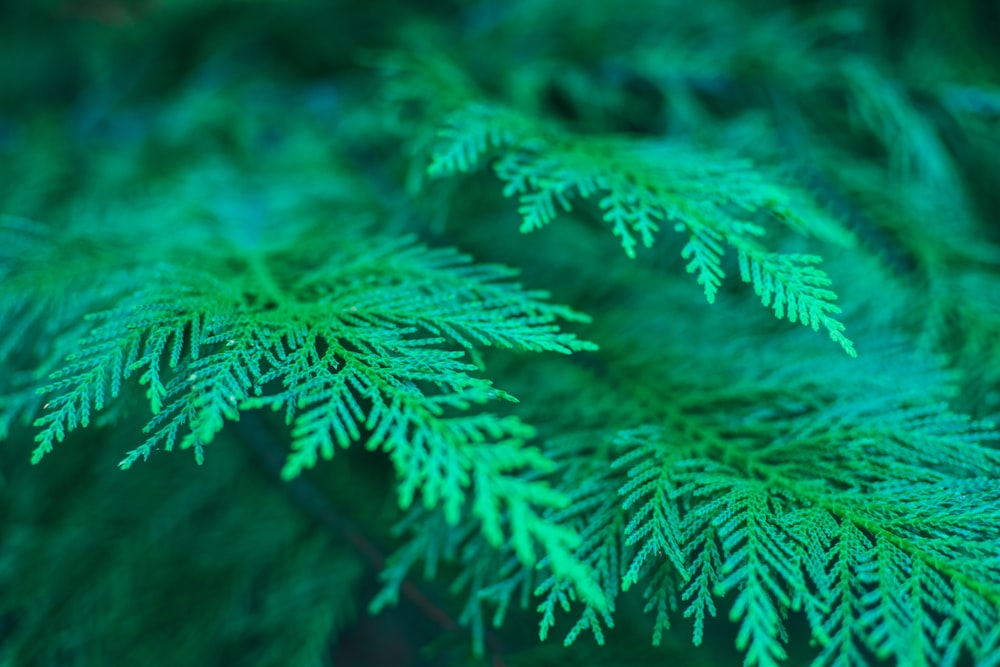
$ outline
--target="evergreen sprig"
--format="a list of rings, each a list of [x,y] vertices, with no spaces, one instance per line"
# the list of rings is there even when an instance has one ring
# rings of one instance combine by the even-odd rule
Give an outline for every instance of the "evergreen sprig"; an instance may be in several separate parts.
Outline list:
[[[522,233],[539,229],[554,220],[560,211],[571,212],[574,199],[596,199],[602,215],[628,256],[634,259],[638,247],[651,248],[663,224],[688,237],[682,251],[688,273],[695,274],[709,303],[714,302],[725,273],[722,264],[725,244],[739,251],[741,280],[752,284],[765,306],[772,306],[776,316],[817,329],[822,325],[849,356],[857,356],[852,341],[844,335],[844,325],[834,317],[840,313],[829,277],[817,267],[821,257],[768,252],[760,243],[766,229],[760,215],[796,230],[845,239],[846,232],[833,233],[837,225],[815,207],[806,206],[803,216],[795,208],[804,200],[794,189],[768,177],[749,160],[675,143],[575,135],[500,106],[470,101],[445,115],[432,145],[428,174],[438,177],[470,172],[482,162],[492,160],[493,171],[502,182],[505,196],[518,198]]]
[[[120,398],[131,378],[143,386],[151,415],[143,430],[149,437],[119,463],[125,469],[157,450],[191,449],[201,464],[207,447],[228,422],[238,420],[243,411],[265,407],[282,411],[292,434],[291,450],[281,475],[287,480],[354,443],[387,453],[399,477],[397,492],[403,510],[418,500],[427,508],[440,508],[450,526],[467,511],[477,518],[488,543],[498,547],[510,539],[520,560],[528,566],[542,556],[552,559],[556,571],[582,585],[579,594],[600,607],[603,594],[589,583],[588,570],[569,555],[577,536],[542,518],[539,511],[564,504],[566,499],[541,483],[522,482],[510,474],[520,470],[551,470],[551,462],[527,444],[535,430],[514,415],[502,416],[481,409],[494,401],[517,401],[484,377],[467,356],[489,346],[516,351],[572,353],[597,348],[560,328],[560,321],[587,322],[586,315],[547,302],[546,292],[526,290],[511,280],[518,272],[502,266],[476,263],[452,250],[430,250],[411,239],[382,240],[344,232],[318,266],[301,266],[290,256],[233,255],[229,265],[245,265],[247,272],[215,274],[166,264],[147,270],[122,270],[117,277],[140,283],[141,288],[119,298],[114,308],[86,314],[90,329],[37,393],[45,396],[32,460],[37,463],[73,430],[88,426],[95,415]],[[81,301],[96,300],[84,290],[78,296]]]
[[[691,408],[664,415],[663,423],[603,434],[582,434],[547,450],[566,470],[565,486],[577,501],[560,518],[579,526],[585,537],[577,557],[591,562],[611,600],[642,581],[655,644],[661,641],[675,610],[694,620],[694,643],[703,642],[707,617],[717,615],[718,598],[732,598],[729,617],[740,626],[736,641],[748,665],[780,665],[787,657],[787,615],[804,611],[820,649],[813,665],[865,665],[870,655],[904,664],[957,665],[969,654],[981,665],[1000,658],[1000,636],[994,631],[1000,609],[1000,574],[995,533],[1000,522],[1000,500],[991,481],[1000,473],[1000,452],[991,444],[1000,438],[994,426],[952,413],[931,394],[887,386],[883,378],[873,377],[866,385],[880,397],[860,399],[830,386],[825,399],[811,407],[794,400],[795,381],[786,374],[760,397],[773,407],[761,410],[752,395],[702,394],[688,387],[683,403]],[[602,625],[613,628],[613,616],[583,606],[565,641],[570,644],[586,628],[603,644]],[[551,586],[543,586],[542,635],[554,624],[556,610],[570,611],[570,599]],[[605,499],[610,488],[620,497],[619,503],[593,505],[586,498]],[[590,469],[571,463],[581,450],[588,452]],[[941,618],[976,619],[968,625],[939,622]],[[942,384],[937,397],[949,394],[949,385]],[[925,362],[909,360],[916,370]]]

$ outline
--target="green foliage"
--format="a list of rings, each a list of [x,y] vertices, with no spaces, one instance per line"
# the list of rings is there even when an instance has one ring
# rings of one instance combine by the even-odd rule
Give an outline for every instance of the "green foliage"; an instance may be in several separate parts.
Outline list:
[[[446,115],[430,149],[429,175],[437,177],[472,171],[486,156],[497,155],[492,168],[504,185],[504,196],[518,198],[522,233],[537,230],[554,220],[559,210],[571,212],[573,199],[597,197],[602,216],[630,258],[635,258],[638,245],[650,249],[661,224],[668,224],[688,238],[681,252],[688,273],[695,273],[709,303],[714,302],[725,273],[722,267],[723,243],[738,250],[742,282],[751,283],[765,306],[772,306],[778,319],[785,316],[817,330],[821,324],[850,356],[857,356],[852,342],[843,333],[844,325],[833,317],[842,310],[833,303],[837,296],[826,288],[832,281],[814,265],[822,261],[818,256],[769,253],[758,242],[766,229],[754,221],[760,211],[796,230],[832,233],[833,221],[800,217],[794,208],[795,194],[762,176],[749,161],[707,152],[683,144],[574,136],[498,107],[471,102]]]
[[[0,665],[213,664],[664,664],[989,666],[1000,662],[1000,430],[1000,271],[996,47],[976,26],[1000,17],[981,3],[955,2],[952,19],[931,13],[929,4],[637,1],[625,7],[547,0],[413,5],[385,0],[363,8],[345,3],[87,3],[14,10],[0,26],[6,61],[28,63],[0,81],[0,439]],[[840,349],[776,319],[824,330]],[[39,50],[25,36],[46,34],[53,47]]]
[[[478,367],[463,360],[467,353],[489,345],[519,351],[571,353],[596,347],[558,329],[557,320],[587,321],[580,313],[544,302],[546,293],[527,291],[510,281],[516,271],[500,266],[476,263],[450,250],[432,251],[407,239],[391,241],[344,231],[334,232],[333,250],[312,267],[298,255],[256,256],[237,252],[215,260],[244,270],[220,275],[165,264],[151,269],[106,267],[105,280],[122,284],[114,308],[85,315],[91,326],[65,362],[36,393],[45,396],[32,461],[37,463],[73,430],[89,426],[93,415],[118,398],[133,375],[145,389],[151,417],[142,429],[149,437],[119,463],[124,469],[158,449],[193,449],[198,463],[227,421],[239,420],[242,411],[266,406],[283,412],[292,435],[291,452],[280,474],[287,480],[362,439],[367,449],[386,451],[397,472],[400,507],[406,510],[418,496],[427,508],[441,506],[449,524],[457,523],[467,501],[491,545],[510,539],[523,563],[534,564],[537,545],[567,577],[583,584],[579,593],[600,606],[600,592],[586,587],[585,571],[567,555],[576,537],[539,519],[537,507],[561,506],[563,499],[542,485],[509,478],[518,469],[550,470],[549,461],[525,444],[534,431],[518,418],[468,410],[496,400],[516,400],[477,373]],[[44,267],[26,266],[19,275],[44,285]],[[97,305],[104,293],[92,294],[84,284],[73,300]],[[274,276],[296,276],[288,285]],[[125,295],[125,284],[142,285]]]
[[[1000,506],[992,480],[1000,467],[1000,452],[988,445],[999,433],[948,411],[939,400],[952,390],[927,361],[886,351],[891,363],[905,363],[926,381],[919,391],[886,383],[881,362],[865,362],[864,400],[836,385],[808,390],[815,403],[796,398],[811,382],[800,369],[756,380],[756,392],[727,393],[724,386],[701,388],[684,383],[664,391],[684,396],[658,423],[610,432],[589,432],[552,442],[546,450],[565,470],[561,485],[573,502],[554,516],[582,533],[576,557],[589,565],[610,603],[606,612],[585,603],[563,641],[569,646],[586,630],[604,645],[606,628],[613,628],[616,599],[641,582],[654,645],[660,645],[675,615],[692,619],[694,644],[704,642],[707,620],[717,614],[717,598],[732,598],[728,617],[740,627],[735,641],[749,665],[779,665],[786,657],[789,614],[804,613],[820,651],[812,665],[869,665],[869,656],[912,664],[953,665],[971,654],[978,664],[988,664],[1000,651],[997,628],[1000,591],[996,583],[997,543],[993,536]],[[542,637],[574,606],[572,591],[553,577],[536,579]],[[503,576],[484,586],[481,596],[497,604],[501,618],[519,585],[518,576]],[[970,621],[940,624],[940,617]]]

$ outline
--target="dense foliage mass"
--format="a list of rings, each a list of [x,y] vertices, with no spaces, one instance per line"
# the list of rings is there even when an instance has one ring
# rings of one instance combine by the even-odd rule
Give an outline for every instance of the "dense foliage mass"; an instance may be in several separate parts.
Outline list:
[[[415,2],[21,2],[0,21],[0,70],[0,665],[602,665],[717,664],[830,666],[1000,664],[1000,447],[1000,216],[1000,50],[986,26],[1000,24],[1000,12],[988,3],[641,1],[624,4],[551,0]]]

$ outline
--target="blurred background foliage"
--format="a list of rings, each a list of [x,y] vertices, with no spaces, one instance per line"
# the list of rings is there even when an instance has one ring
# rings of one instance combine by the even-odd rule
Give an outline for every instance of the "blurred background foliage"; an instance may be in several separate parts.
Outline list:
[[[482,258],[523,266],[526,281],[595,316],[587,335],[606,351],[590,363],[630,357],[615,373],[655,384],[666,363],[691,374],[726,371],[737,381],[786,364],[845,363],[803,331],[792,331],[746,297],[746,286],[724,284],[721,302],[709,309],[680,269],[674,239],[629,263],[586,209],[526,239],[516,234],[516,210],[487,176],[451,183],[423,183],[418,155],[429,130],[417,112],[392,105],[393,62],[456,63],[487,95],[580,132],[679,137],[753,157],[799,181],[850,230],[853,244],[820,248],[861,352],[892,334],[945,356],[964,379],[956,407],[980,417],[1000,415],[1000,4],[989,0],[921,1],[637,0],[627,3],[552,0],[328,1],[204,0],[49,0],[5,3],[0,12],[0,212],[73,229],[108,216],[137,216],[134,235],[119,250],[156,256],[168,244],[176,216],[205,218],[204,237],[182,241],[212,243],[212,224],[267,211],[278,243],[284,218],[368,219],[387,232],[416,231],[431,243],[456,245]],[[283,435],[265,420],[244,419],[197,469],[187,455],[164,456],[124,474],[114,466],[137,428],[92,428],[32,469],[30,429],[14,423],[0,453],[0,664],[6,667],[132,665],[475,665],[444,577],[416,583],[399,609],[366,616],[381,558],[393,543],[389,528],[397,518],[389,475],[379,462],[350,452],[290,485],[277,480]],[[705,646],[693,649],[686,620],[655,650],[639,617],[643,601],[626,595],[607,646],[538,644],[535,614],[515,612],[489,641],[493,665],[739,664],[731,627],[722,611]],[[612,393],[590,385],[569,360],[500,365],[514,395],[531,394],[525,413],[548,436],[582,420],[630,423]],[[791,621],[790,665],[810,657],[807,627]],[[28,372],[35,361],[12,359],[4,372]],[[778,241],[782,250],[813,243],[789,236]]]

